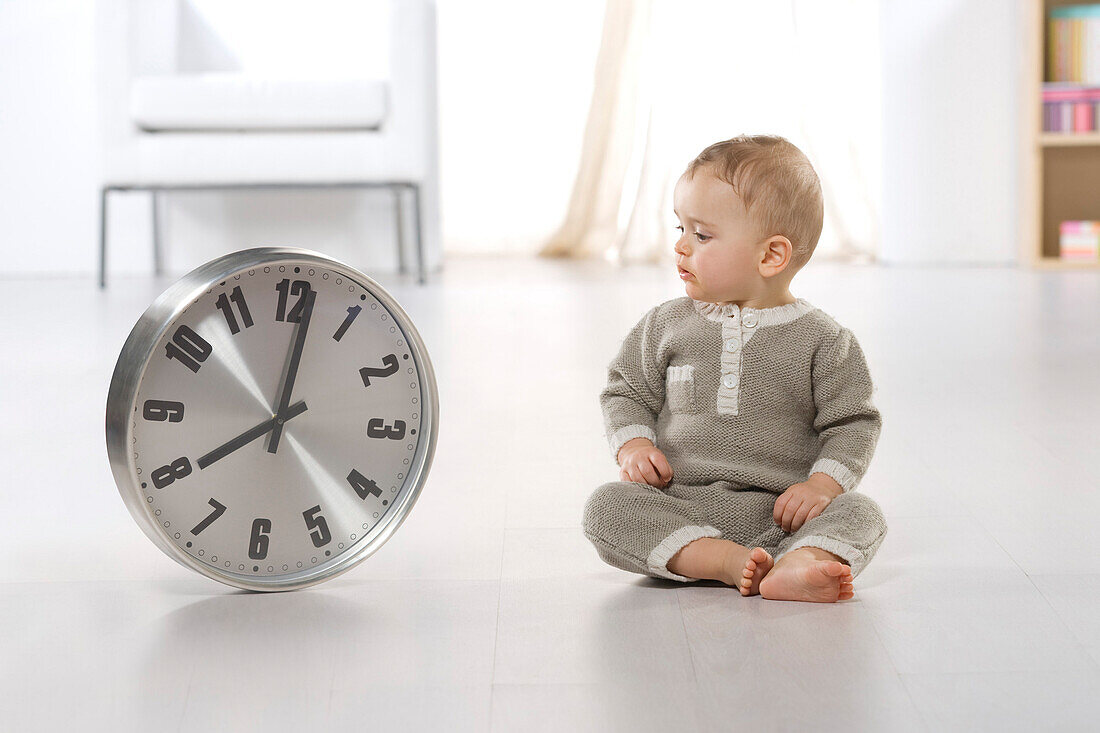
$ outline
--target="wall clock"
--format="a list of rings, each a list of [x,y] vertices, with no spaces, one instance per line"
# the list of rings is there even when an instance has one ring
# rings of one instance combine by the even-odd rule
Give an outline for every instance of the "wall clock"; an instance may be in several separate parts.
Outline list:
[[[421,493],[434,453],[438,424],[438,391],[429,355],[409,316],[378,283],[347,265],[303,248],[256,248],[229,254],[202,265],[166,290],[139,319],[122,348],[109,389],[106,414],[107,451],[117,487],[136,522],[160,549],[189,569],[229,585],[256,591],[279,591],[305,587],[336,576],[372,555],[400,526]]]

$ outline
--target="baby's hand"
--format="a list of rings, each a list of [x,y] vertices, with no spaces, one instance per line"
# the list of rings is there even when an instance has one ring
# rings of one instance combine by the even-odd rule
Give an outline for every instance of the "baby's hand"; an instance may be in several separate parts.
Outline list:
[[[618,459],[621,468],[620,475],[621,480],[648,484],[658,488],[668,485],[673,475],[671,467],[663,453],[646,438],[636,438],[626,442],[619,450]]]
[[[796,531],[806,522],[822,513],[832,500],[843,492],[843,487],[828,475],[821,473],[814,473],[807,481],[790,486],[776,501],[773,510],[773,520],[787,533]]]

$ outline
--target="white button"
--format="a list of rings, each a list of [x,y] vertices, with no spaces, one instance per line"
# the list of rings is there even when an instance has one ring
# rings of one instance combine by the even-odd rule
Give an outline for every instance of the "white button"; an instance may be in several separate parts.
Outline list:
[[[740,344],[738,340],[734,339],[731,339],[726,342],[726,350],[731,352],[735,352],[740,348]]]
[[[752,312],[745,314],[742,320],[743,325],[750,328],[754,327],[757,323],[757,317],[755,313]]]
[[[727,388],[731,389],[735,387],[737,383],[737,379],[736,375],[728,374],[723,379],[723,385]]]

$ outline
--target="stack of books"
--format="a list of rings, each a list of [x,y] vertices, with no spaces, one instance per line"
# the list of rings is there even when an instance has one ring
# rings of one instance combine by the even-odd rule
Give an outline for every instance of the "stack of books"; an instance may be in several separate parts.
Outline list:
[[[1100,221],[1062,221],[1060,225],[1060,256],[1063,261],[1084,261],[1095,262],[1100,260]]]
[[[1042,89],[1043,113],[1043,130],[1047,132],[1100,132],[1100,4],[1056,7],[1051,9],[1048,22],[1047,67],[1047,80]]]
[[[1043,83],[1042,95],[1043,107],[1043,132],[1064,132],[1075,133],[1100,131],[1100,85],[1091,87],[1073,83]]]

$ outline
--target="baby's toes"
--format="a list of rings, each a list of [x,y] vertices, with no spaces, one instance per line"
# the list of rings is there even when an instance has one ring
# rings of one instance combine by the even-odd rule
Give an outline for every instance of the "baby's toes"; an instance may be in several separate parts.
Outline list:
[[[854,596],[854,591],[853,584],[850,573],[845,576],[841,576],[841,581],[839,587],[839,600],[845,600]]]
[[[763,548],[757,547],[752,550],[745,562],[742,572],[742,577],[739,583],[739,590],[743,596],[756,595],[759,591],[759,584],[763,577],[770,571],[774,564],[772,558]]]

